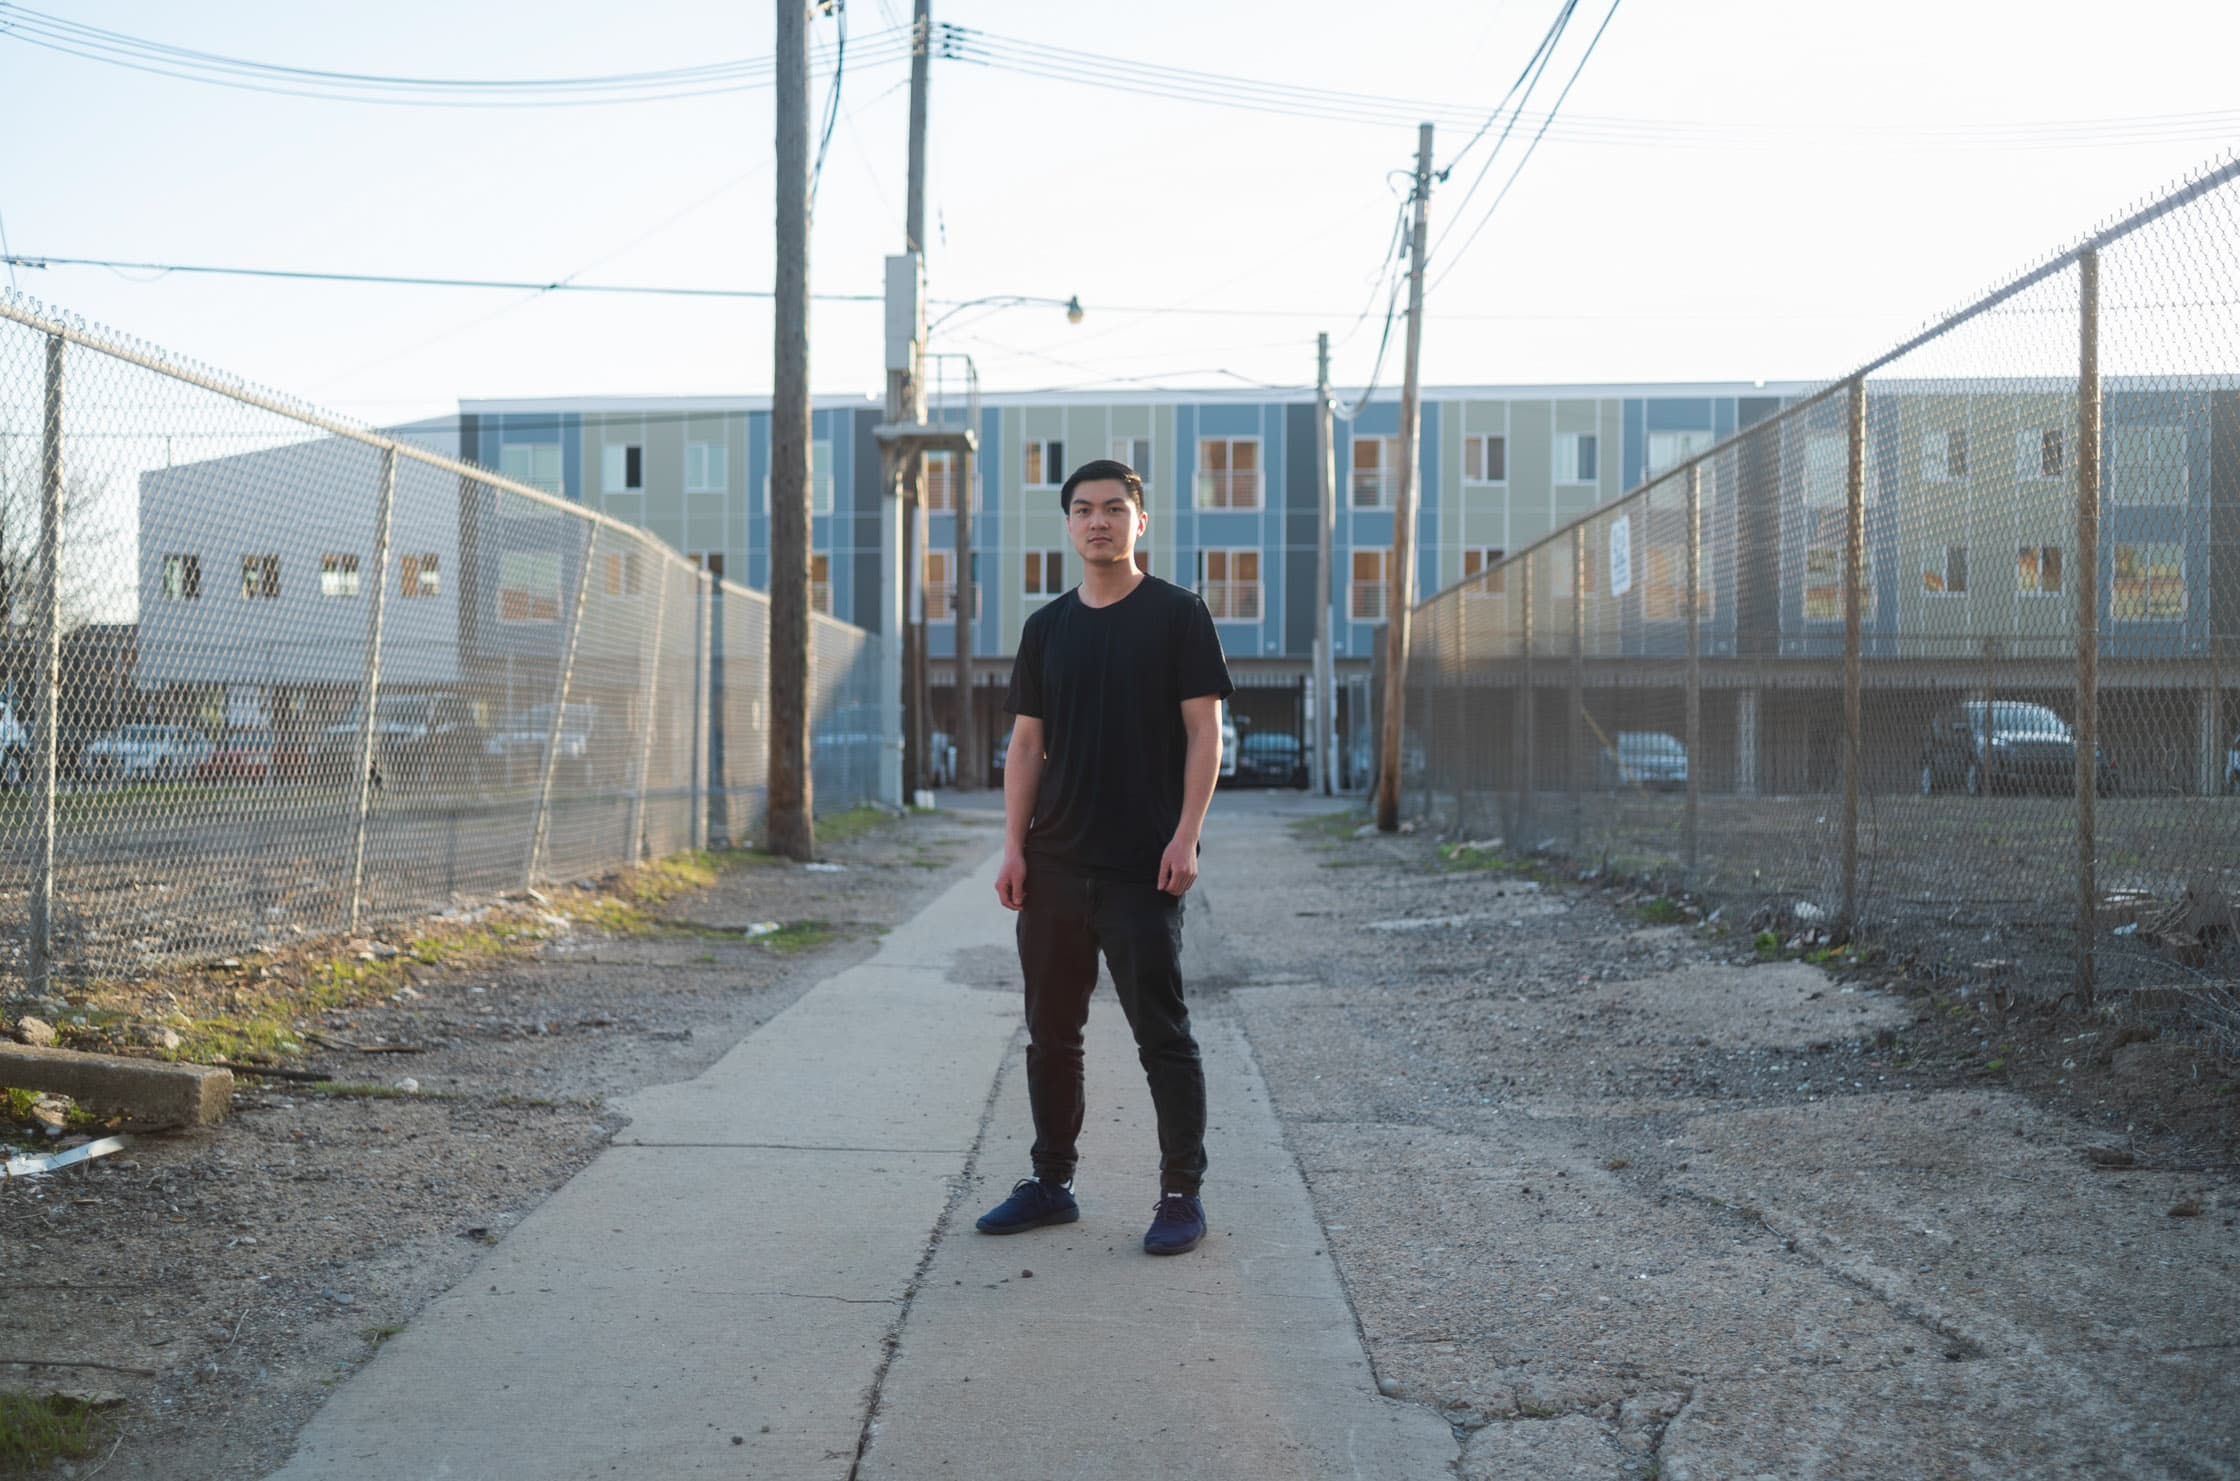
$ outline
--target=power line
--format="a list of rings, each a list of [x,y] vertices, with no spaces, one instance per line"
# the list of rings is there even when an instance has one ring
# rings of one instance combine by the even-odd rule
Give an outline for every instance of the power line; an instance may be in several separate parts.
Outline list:
[[[1487,121],[1488,127],[1521,85],[1524,95],[1518,110],[1510,112],[1501,132],[1459,201],[1449,214],[1448,223],[1437,241],[1429,245],[1429,255],[1436,255],[1463,219],[1470,203],[1509,141],[1523,105],[1528,104],[1545,73],[1576,9],[1577,0],[1564,0],[1557,15],[1501,105]],[[1437,178],[1443,182],[1455,164],[1468,154],[1467,143]]]
[[[1551,108],[1547,119],[1533,137],[1511,174],[1454,256],[1427,291],[1436,289],[1466,254],[1516,182],[1545,134],[1547,123],[1552,121],[1580,76],[1614,17],[1621,0],[1611,0],[1611,5]]]
[[[589,293],[736,299],[771,299],[773,290],[659,285],[589,284],[565,280],[531,281],[296,270],[189,264],[136,262],[93,258],[10,255],[4,259],[11,266],[41,269],[57,266],[81,266],[171,274],[198,274],[327,282],[520,291]],[[818,293],[811,296],[824,301],[884,303],[882,294]]]
[[[844,1],[834,6],[837,34],[834,68],[829,90],[825,120],[815,155],[808,188],[808,209],[813,216],[822,174],[834,129],[839,117],[841,92],[846,60],[847,34],[846,7]]]

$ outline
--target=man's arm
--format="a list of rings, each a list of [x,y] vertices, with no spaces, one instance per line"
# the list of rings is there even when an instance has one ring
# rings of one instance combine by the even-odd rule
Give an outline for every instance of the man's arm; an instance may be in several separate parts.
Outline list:
[[[1016,715],[1005,763],[1005,835],[1003,859],[995,885],[1000,902],[1011,910],[1021,909],[1025,902],[1026,869],[1024,847],[1045,760],[1043,722],[1038,716]]]
[[[1175,835],[1162,855],[1159,876],[1159,889],[1179,897],[1187,892],[1198,878],[1197,847],[1219,773],[1221,744],[1220,720],[1221,698],[1210,694],[1182,701],[1181,710],[1187,742],[1182,813]]]

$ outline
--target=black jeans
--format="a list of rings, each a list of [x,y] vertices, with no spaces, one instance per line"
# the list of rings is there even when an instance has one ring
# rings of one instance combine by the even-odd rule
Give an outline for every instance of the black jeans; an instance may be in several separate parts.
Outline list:
[[[1025,1010],[1030,1037],[1026,1071],[1036,1135],[1032,1153],[1034,1172],[1045,1181],[1071,1181],[1084,1114],[1083,1036],[1101,948],[1135,1039],[1157,1116],[1162,1192],[1197,1193],[1205,1171],[1206,1093],[1199,1048],[1191,1034],[1179,962],[1184,902],[1150,884],[1071,876],[1031,867],[1016,933],[1025,983]]]

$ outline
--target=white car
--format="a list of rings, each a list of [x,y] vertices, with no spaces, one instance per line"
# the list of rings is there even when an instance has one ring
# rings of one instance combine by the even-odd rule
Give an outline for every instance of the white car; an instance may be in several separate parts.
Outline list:
[[[1221,717],[1221,745],[1219,775],[1221,779],[1233,779],[1236,773],[1238,747],[1239,741],[1237,729],[1225,705]]]
[[[210,740],[192,727],[157,724],[124,725],[88,744],[80,755],[79,770],[89,781],[118,782],[175,778],[189,775],[215,750]]]

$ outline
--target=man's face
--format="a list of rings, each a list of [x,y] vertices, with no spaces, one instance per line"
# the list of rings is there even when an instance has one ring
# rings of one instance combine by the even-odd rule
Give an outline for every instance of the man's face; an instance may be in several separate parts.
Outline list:
[[[1146,528],[1147,518],[1129,494],[1125,485],[1117,480],[1085,482],[1074,489],[1067,515],[1068,532],[1074,547],[1084,561],[1093,564],[1131,561],[1135,544]]]

